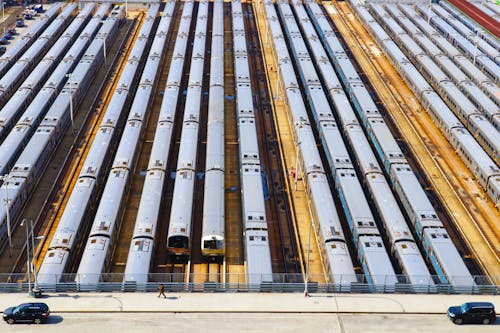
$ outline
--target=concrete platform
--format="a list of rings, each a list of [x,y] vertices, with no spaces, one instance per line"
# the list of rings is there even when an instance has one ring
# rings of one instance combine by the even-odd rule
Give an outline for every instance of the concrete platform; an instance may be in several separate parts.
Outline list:
[[[474,296],[411,295],[357,294],[315,294],[305,298],[301,293],[287,294],[243,293],[205,294],[199,293],[168,293],[166,298],[158,298],[156,293],[74,293],[63,294],[51,293],[40,299],[35,299],[23,294],[0,294],[0,309],[24,302],[39,300],[48,303],[52,312],[47,323],[43,325],[0,323],[0,332],[70,332],[74,333],[103,331],[124,333],[133,332],[212,332],[216,333],[237,332],[323,332],[334,333],[385,332],[417,333],[429,331],[444,333],[449,332],[497,332],[500,325],[500,319],[493,325],[456,325],[450,322],[444,313],[448,306],[466,301],[491,301],[499,305],[500,297]]]
[[[305,297],[300,293],[223,293],[219,294],[197,293],[166,293],[167,298],[158,298],[156,293],[47,293],[40,300],[30,297],[26,294],[13,293],[11,294],[0,294],[0,310],[25,302],[41,301],[47,303],[53,313],[93,312],[163,312],[188,313],[192,312],[249,313],[368,313],[391,314],[405,313],[422,314],[444,314],[449,306],[459,304],[468,301],[486,301],[493,302],[500,310],[500,296],[435,295],[357,294],[313,294],[309,297]]]

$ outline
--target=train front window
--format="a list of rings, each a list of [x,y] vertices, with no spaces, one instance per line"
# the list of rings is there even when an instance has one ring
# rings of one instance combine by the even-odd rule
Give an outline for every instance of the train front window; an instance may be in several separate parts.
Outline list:
[[[217,240],[213,239],[211,240],[205,240],[204,243],[204,248],[207,249],[217,249]]]

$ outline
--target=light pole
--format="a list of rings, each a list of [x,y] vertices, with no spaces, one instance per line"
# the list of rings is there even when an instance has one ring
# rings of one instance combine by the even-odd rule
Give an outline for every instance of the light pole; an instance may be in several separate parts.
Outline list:
[[[105,67],[107,64],[107,55],[106,42],[106,38],[103,39],[103,45],[104,57]]]
[[[430,26],[430,22],[432,9],[431,10],[432,4],[432,0],[429,0],[429,9],[428,18],[428,22],[427,22]]]
[[[4,12],[5,2],[4,4],[3,0],[1,0],[2,2],[2,17],[3,31],[4,35],[6,31],[6,30],[5,23],[6,25],[5,21],[5,17]]]
[[[11,230],[10,209],[9,205],[8,188],[8,184],[9,186],[8,180],[12,177],[9,175],[3,175],[5,176],[0,176],[0,178],[3,182],[3,183],[5,190],[5,196],[4,200],[6,212],[7,232],[8,236],[9,250],[9,256],[12,257],[12,245]]]
[[[26,234],[27,262],[27,268],[28,286],[28,290],[29,294],[27,295],[31,296],[32,292],[31,285],[31,271],[30,256],[29,227],[27,222],[26,224],[26,220],[23,220],[21,224],[21,226],[26,225]]]
[[[23,219],[21,226],[26,225],[26,241],[27,263],[27,272],[28,278],[29,296],[33,295],[32,294],[32,290],[37,290],[38,288],[36,272],[35,249],[35,239],[40,240],[38,239],[43,239],[43,236],[34,237],[34,232],[33,221],[31,220],[29,224],[26,220],[27,219]],[[33,271],[34,277],[34,289],[31,288],[31,275]],[[30,260],[30,252],[33,251],[32,260]],[[29,230],[31,226],[31,231]],[[31,246],[30,244],[31,241]]]
[[[34,234],[34,229],[33,220],[30,220],[31,234],[31,246],[33,254],[32,257],[32,269],[34,277],[34,290],[38,290],[37,276],[36,261],[37,259],[35,249],[35,239],[40,240],[44,238],[44,236],[39,236],[35,237]]]
[[[309,228],[308,239],[308,249],[306,267],[305,290],[304,288],[304,297],[308,297],[309,296],[308,291],[309,270],[310,251],[311,231],[312,228],[314,224],[314,220],[312,218],[311,221]]]
[[[70,116],[71,122],[72,132],[74,135],[74,125],[73,110],[73,106],[72,97],[73,93],[72,86],[71,77],[72,79],[72,73],[67,73],[66,76],[68,79],[69,89],[69,93],[70,111]]]
[[[299,125],[299,130],[297,131],[297,135],[296,154],[296,161],[295,168],[294,183],[295,191],[297,191],[298,183],[299,164],[299,152],[301,144],[301,140],[300,135],[301,131],[301,127]]]
[[[475,66],[477,54],[478,47],[477,43],[478,45],[478,34],[477,30],[475,35],[474,42],[474,47],[473,62],[473,66]]]

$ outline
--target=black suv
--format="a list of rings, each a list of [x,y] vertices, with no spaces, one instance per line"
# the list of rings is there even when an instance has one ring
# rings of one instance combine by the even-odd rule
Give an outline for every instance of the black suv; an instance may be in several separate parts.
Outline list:
[[[46,303],[23,303],[16,307],[11,307],[4,310],[3,314],[3,318],[7,323],[12,324],[19,322],[32,322],[36,324],[45,323],[50,314],[50,310]]]
[[[459,306],[453,306],[448,308],[447,314],[449,318],[452,322],[456,324],[471,323],[478,323],[487,324],[494,323],[496,319],[496,315],[493,303],[485,302],[469,302],[463,304]]]

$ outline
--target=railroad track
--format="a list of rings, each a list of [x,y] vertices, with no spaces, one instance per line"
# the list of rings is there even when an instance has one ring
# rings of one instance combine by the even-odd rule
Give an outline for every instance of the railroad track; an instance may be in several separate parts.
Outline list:
[[[296,158],[297,158],[294,134],[290,121],[291,113],[281,84],[280,75],[275,59],[275,51],[271,42],[270,31],[265,16],[263,4],[259,2],[253,2],[260,41],[260,46],[266,71],[266,79],[272,99],[271,109],[274,115],[276,133],[280,139],[278,143],[280,158],[287,170],[297,168]],[[310,281],[325,283],[329,278],[326,272],[320,247],[317,241],[315,232],[311,232],[311,222],[312,216],[309,202],[303,181],[297,181],[291,173],[285,170],[285,189],[288,205],[291,210],[290,222],[292,226],[294,239],[297,249],[298,265],[305,281],[306,266],[309,266]],[[308,243],[311,236],[311,244]]]
[[[136,219],[141,198],[147,169],[155,134],[163,96],[166,84],[173,46],[174,38],[172,38],[173,29],[170,29],[166,44],[167,49],[159,67],[160,72],[156,84],[153,88],[154,94],[150,105],[151,109],[147,114],[143,122],[144,129],[141,135],[138,151],[130,174],[130,178],[128,188],[128,192],[124,198],[124,207],[120,217],[121,219],[120,227],[112,255],[113,256],[111,268],[111,273],[118,274],[124,273],[131,241],[136,223]],[[177,4],[173,14],[173,22],[178,22],[180,16]],[[158,22],[161,17],[157,17]]]
[[[246,2],[242,7],[246,12],[245,19],[248,33],[247,46],[250,56],[248,58],[251,71],[253,88],[256,97],[255,102],[258,133],[261,141],[261,157],[266,170],[266,176],[269,199],[266,203],[266,210],[268,217],[268,225],[270,237],[276,241],[271,243],[271,250],[273,261],[273,272],[286,273],[299,273],[297,249],[291,223],[291,213],[287,198],[284,176],[285,172],[279,153],[279,149],[274,117],[271,109],[264,64],[261,55],[259,35],[252,4]],[[280,258],[277,263],[275,258]]]
[[[238,153],[238,132],[235,107],[235,98],[230,98],[235,96],[234,64],[233,43],[232,26],[231,3],[225,1],[224,6],[224,42],[225,46],[224,61],[224,93],[228,98],[225,98],[224,105],[225,112],[224,117],[224,123],[225,149],[224,153],[225,161],[225,173],[224,177],[225,181],[225,241],[226,249],[224,259],[229,282],[241,282],[240,274],[244,277],[244,272],[243,231],[240,190],[241,186]]]
[[[103,114],[102,107],[113,89],[107,82],[113,82],[117,74],[124,62],[120,52],[130,40],[126,37],[136,34],[133,30],[136,25],[138,18],[121,28],[119,36],[109,52],[113,57],[98,79],[101,83],[91,90],[89,96],[95,96],[93,100],[87,98],[81,108],[88,112],[79,112],[75,118],[75,125],[82,124],[76,136],[69,134],[65,140],[71,140],[71,146],[64,147],[64,141],[58,149],[66,154],[59,159],[56,155],[47,169],[53,171],[50,166],[63,159],[63,163],[56,163],[60,166],[54,180],[50,182],[52,184],[47,196],[41,207],[29,207],[30,203],[26,205],[33,213],[23,212],[22,216],[30,216],[36,214],[34,219],[34,234],[43,236],[42,240],[35,248],[36,268],[38,268],[50,243],[53,233],[57,227],[57,223],[68,199],[84,160],[86,152],[90,146],[100,118]],[[25,272],[26,253],[23,246],[21,251],[12,265],[11,273]],[[20,230],[21,238],[25,239],[24,230]]]
[[[431,120],[428,115],[420,111],[423,109],[409,89],[395,72],[386,58],[381,56],[382,53],[368,37],[368,33],[354,16],[348,4],[336,4],[336,8],[341,15],[336,15],[338,26],[343,35],[351,37],[350,49],[356,56],[358,63],[371,78],[377,78],[379,83],[373,86],[379,97],[381,97],[389,107],[385,109],[386,114],[390,114],[390,125],[404,144],[405,151],[412,156],[412,163],[425,172],[420,174],[419,179],[424,182],[427,193],[431,195],[432,201],[441,203],[441,214],[446,216],[444,220],[455,241],[460,243],[459,251],[464,255],[469,268],[473,274],[481,273],[474,260],[483,260],[479,254],[473,252],[477,237],[471,242],[469,230],[480,222],[491,226],[490,220],[497,212],[486,204],[478,200],[474,194],[481,190],[478,185],[471,191],[470,173],[456,155],[453,149],[435,126],[429,126]],[[331,5],[326,5],[327,11],[335,15]],[[373,61],[359,60],[361,59],[374,59]],[[464,173],[470,175],[464,179]],[[482,267],[486,266],[481,262]]]
[[[172,198],[174,190],[174,180],[168,176],[164,187],[163,200],[160,212],[157,228],[158,231],[155,242],[155,251],[153,261],[153,268],[152,273],[168,273],[168,266],[179,264],[185,265],[186,263],[179,262],[178,257],[167,257],[167,235],[172,202]],[[175,174],[177,166],[183,120],[184,108],[186,98],[186,94],[180,93],[177,100],[176,113],[174,122],[170,155],[167,162],[167,175]],[[188,85],[192,48],[188,47],[185,53],[183,73],[179,91],[186,91]],[[192,19],[189,34],[187,45],[192,45],[194,38],[196,19]],[[179,14],[173,27],[172,35],[177,35],[179,23],[181,18]],[[191,14],[193,18],[197,18],[198,7],[196,2]],[[182,13],[183,6],[180,1],[178,10],[177,8],[178,13]],[[173,42],[169,47],[169,52],[175,47]]]

